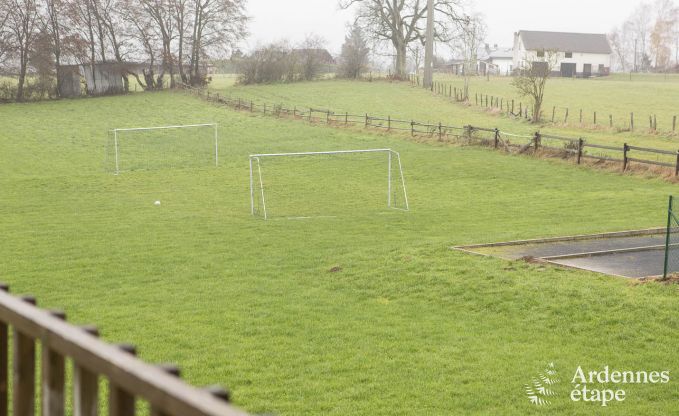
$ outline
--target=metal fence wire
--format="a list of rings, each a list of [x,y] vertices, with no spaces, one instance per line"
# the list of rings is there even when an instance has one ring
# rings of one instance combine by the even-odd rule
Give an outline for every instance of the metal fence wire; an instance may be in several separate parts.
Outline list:
[[[669,199],[668,214],[666,240],[665,251],[665,260],[663,277],[667,278],[673,274],[679,273],[679,207],[677,206],[678,202],[675,196],[670,196]]]

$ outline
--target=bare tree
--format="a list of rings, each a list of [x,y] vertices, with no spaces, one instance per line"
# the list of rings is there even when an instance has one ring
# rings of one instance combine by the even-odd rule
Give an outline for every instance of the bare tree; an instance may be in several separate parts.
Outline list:
[[[361,29],[359,25],[353,24],[349,29],[349,34],[345,37],[345,41],[343,45],[340,59],[339,76],[344,78],[359,79],[366,70],[367,70],[370,50],[364,37]]]
[[[478,51],[485,39],[487,34],[487,27],[481,15],[477,14],[466,19],[458,30],[459,34],[452,46],[456,49],[463,59],[464,95],[464,99],[467,100],[469,96],[469,85],[470,77],[477,74],[478,56]]]
[[[384,41],[389,42],[396,52],[395,67],[395,73],[397,77],[405,78],[407,74],[407,58],[408,46],[415,41],[423,42],[425,35],[425,27],[427,11],[427,2],[423,0],[339,0],[340,7],[345,9],[358,5],[357,22],[366,33],[373,37],[374,41]],[[451,32],[450,21],[458,18],[458,10],[461,0],[434,0],[435,12],[435,39],[442,41],[449,41]]]
[[[26,78],[30,56],[34,41],[38,34],[38,8],[35,0],[3,0],[0,7],[4,6],[4,10],[0,11],[0,16],[6,15],[4,26],[8,34],[7,39],[10,49],[13,49],[17,56],[19,67],[19,74],[17,88],[16,101],[24,101],[24,90],[26,82]]]
[[[322,72],[324,64],[327,64],[326,57],[325,40],[318,35],[310,34],[306,38],[293,53],[297,58],[300,64],[300,74],[302,79],[308,81],[316,79]]]
[[[614,57],[617,62],[617,67],[624,72],[633,69],[634,53],[634,36],[632,32],[631,22],[627,21],[618,27],[614,28],[608,36],[610,44],[614,53]]]
[[[247,33],[246,27],[248,19],[245,13],[245,0],[194,0],[192,13],[193,17],[191,41],[191,52],[189,60],[189,81],[191,85],[202,85],[206,82],[205,77],[205,72],[201,66],[203,57],[212,54],[223,54],[238,41],[244,38]]]
[[[61,16],[65,13],[64,0],[45,0],[45,9],[42,21],[43,31],[49,35],[50,39],[50,45],[54,58],[56,78],[56,86],[57,94],[60,94],[61,90],[61,86],[59,74],[59,67],[61,66],[62,44],[62,34],[64,31],[64,27]]]
[[[537,124],[540,120],[546,84],[557,61],[557,53],[554,51],[539,51],[535,57],[531,56],[523,60],[522,64],[512,80],[512,84],[521,96],[528,97],[533,101],[533,107],[532,122]]]
[[[424,46],[421,42],[413,42],[408,46],[408,50],[412,61],[414,72],[419,74],[419,71],[422,65],[424,58],[425,51]]]

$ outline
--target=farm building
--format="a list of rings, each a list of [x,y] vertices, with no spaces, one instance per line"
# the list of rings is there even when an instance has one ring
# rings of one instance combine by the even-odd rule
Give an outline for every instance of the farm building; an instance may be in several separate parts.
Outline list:
[[[525,67],[526,62],[543,61],[550,52],[555,53],[555,61],[552,67],[552,75],[566,77],[581,77],[588,78],[594,76],[604,76],[610,74],[612,51],[606,35],[599,34],[572,33],[537,31],[520,31],[515,34],[513,60],[513,68]]]
[[[489,52],[486,61],[488,65],[490,73],[497,75],[503,75],[501,76],[511,75],[514,65],[514,54],[512,48],[500,48],[496,47]]]

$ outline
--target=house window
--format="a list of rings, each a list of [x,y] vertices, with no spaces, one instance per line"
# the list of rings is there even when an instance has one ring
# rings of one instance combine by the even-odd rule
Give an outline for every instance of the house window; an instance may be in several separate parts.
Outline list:
[[[573,53],[571,52],[566,52],[565,54],[565,58],[571,58],[573,57]]]
[[[539,51],[537,51],[537,57],[541,58],[545,57],[545,51],[543,50]]]

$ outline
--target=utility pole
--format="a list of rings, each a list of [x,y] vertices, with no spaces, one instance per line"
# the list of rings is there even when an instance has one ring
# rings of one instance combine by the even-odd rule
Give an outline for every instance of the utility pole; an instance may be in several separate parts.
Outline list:
[[[424,68],[423,87],[426,89],[431,88],[433,81],[433,65],[434,43],[434,0],[428,0],[427,13],[426,39],[425,52],[425,61]]]

